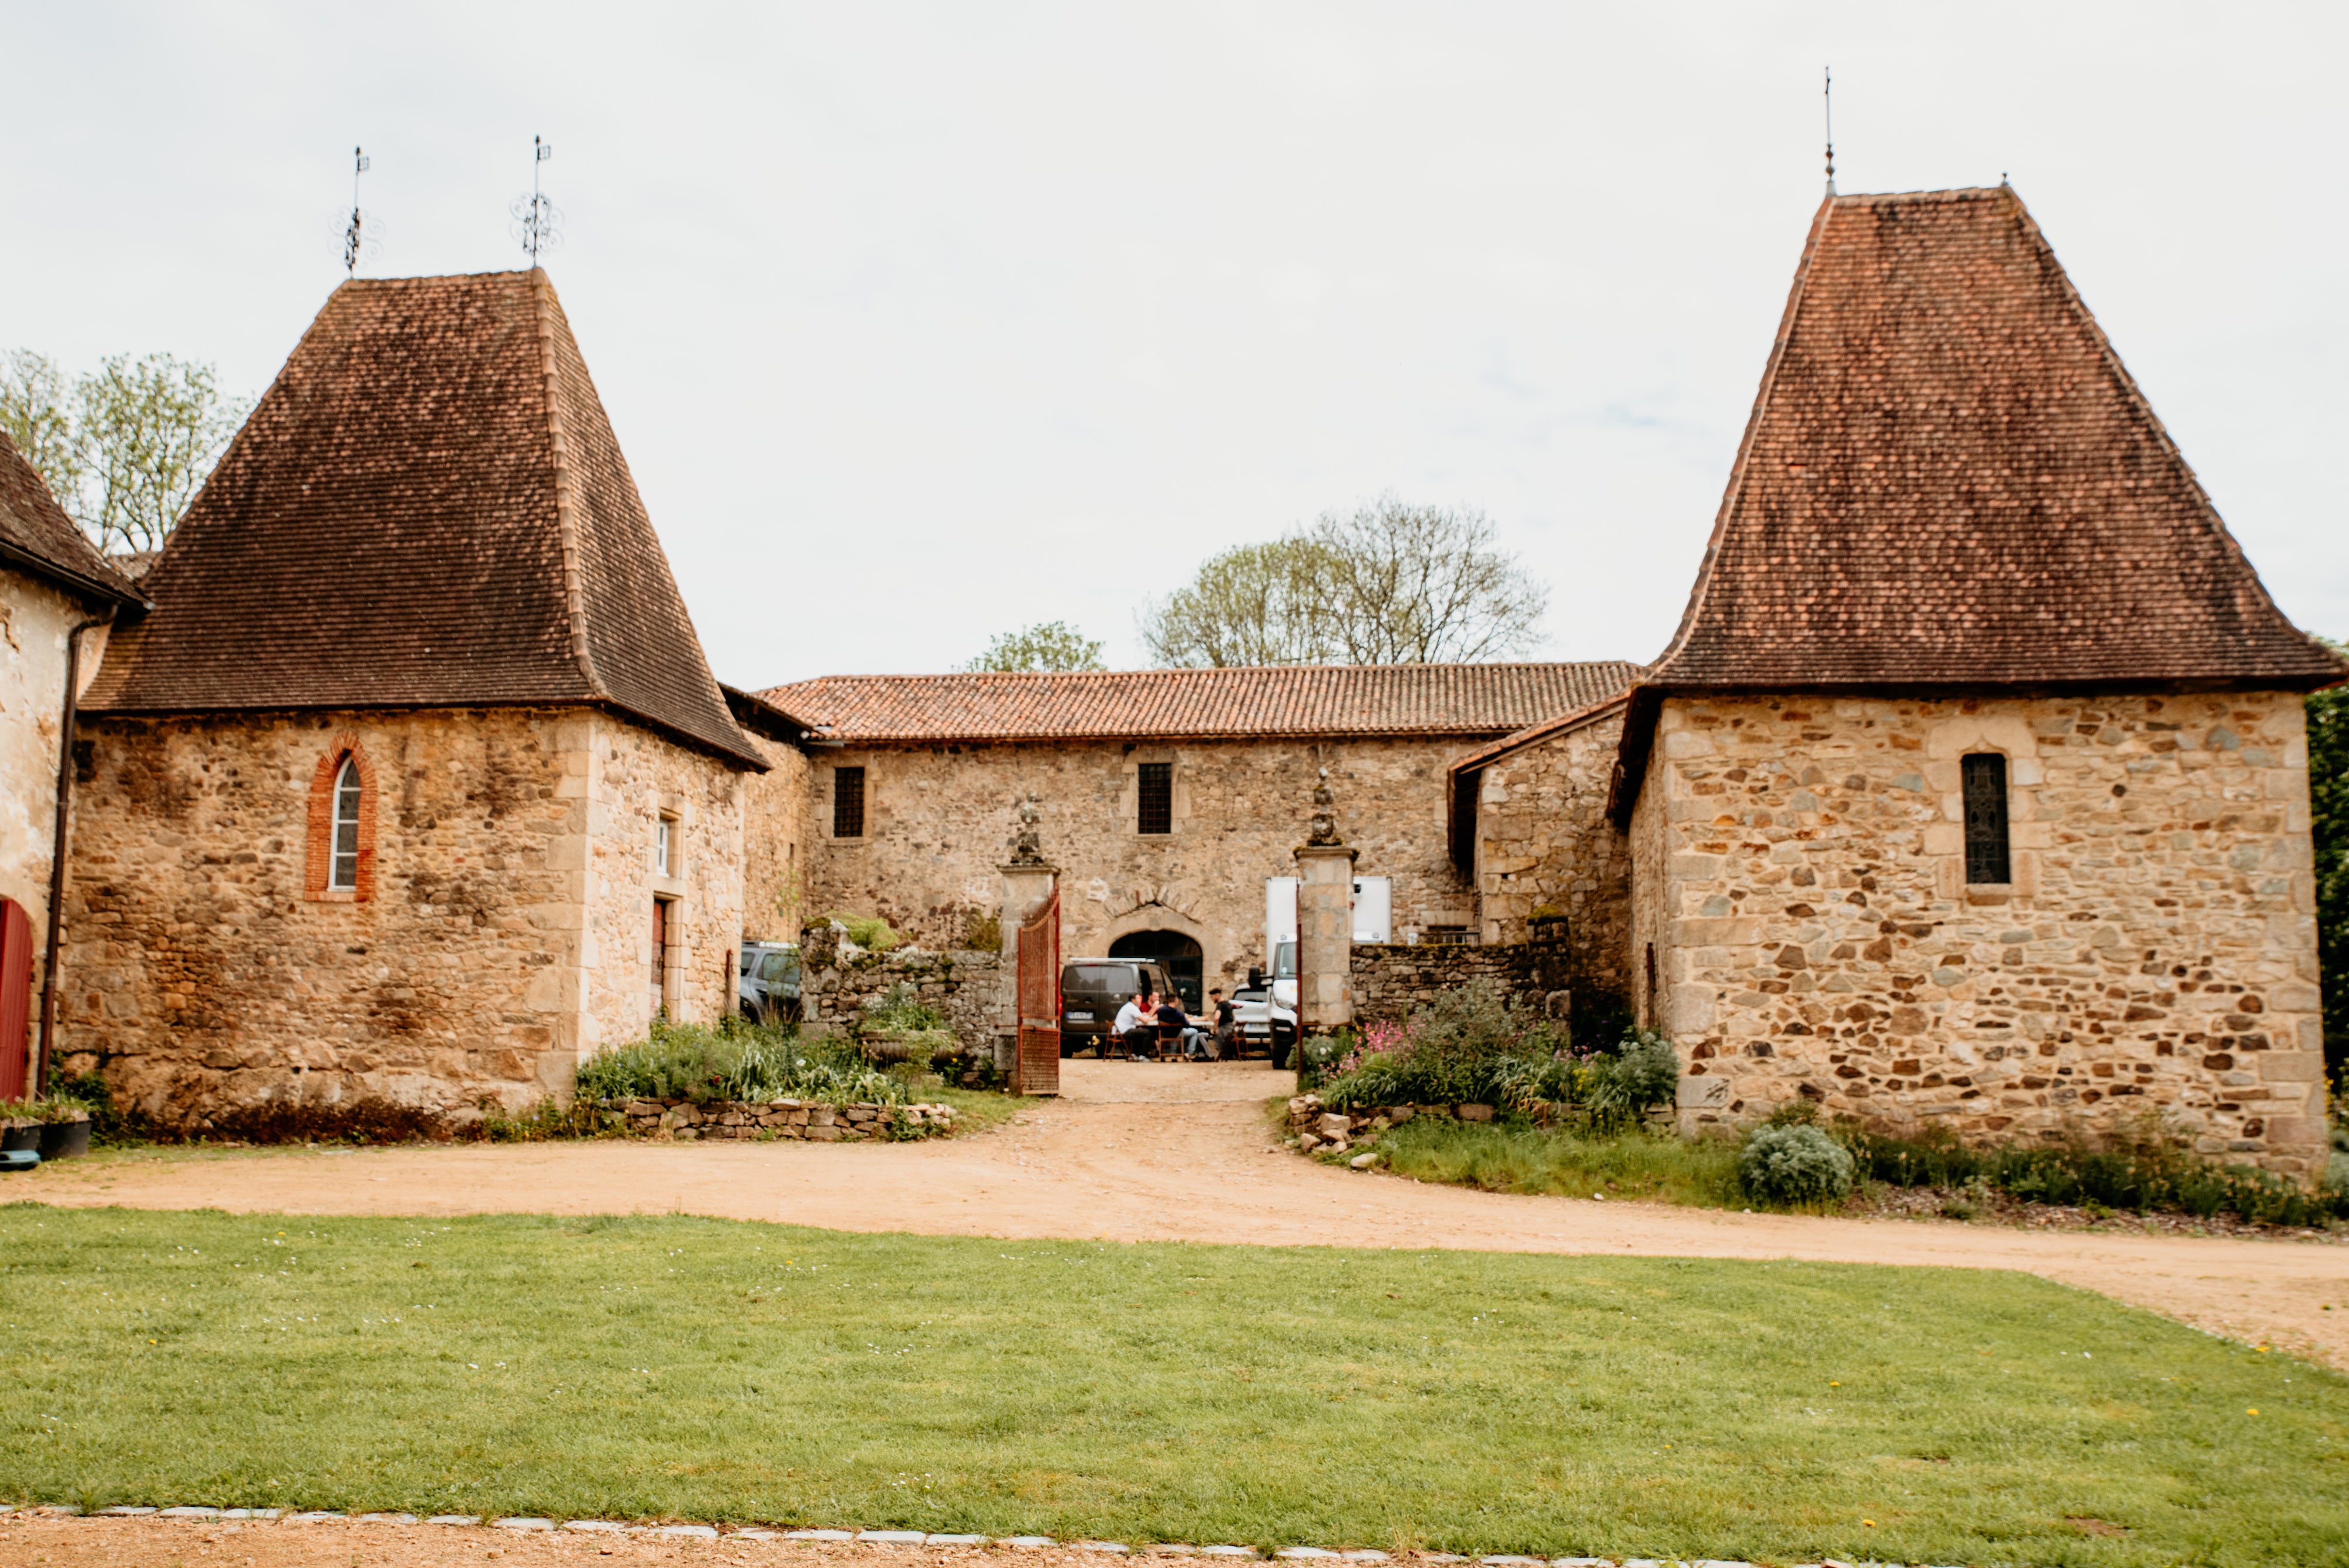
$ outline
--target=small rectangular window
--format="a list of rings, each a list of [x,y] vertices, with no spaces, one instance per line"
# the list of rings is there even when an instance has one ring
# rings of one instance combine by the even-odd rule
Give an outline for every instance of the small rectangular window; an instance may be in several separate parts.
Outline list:
[[[673,868],[673,836],[675,826],[674,818],[663,817],[657,821],[655,844],[654,867],[657,875],[667,877],[675,875]]]
[[[2006,884],[2012,882],[2006,758],[1999,753],[1974,753],[1961,757],[1961,774],[1967,881],[1971,884]]]
[[[1164,835],[1172,832],[1172,764],[1164,763],[1146,763],[1139,764],[1139,796],[1138,832],[1146,835]]]
[[[843,766],[833,769],[833,836],[836,838],[856,838],[864,836],[865,826],[865,769],[861,766]]]

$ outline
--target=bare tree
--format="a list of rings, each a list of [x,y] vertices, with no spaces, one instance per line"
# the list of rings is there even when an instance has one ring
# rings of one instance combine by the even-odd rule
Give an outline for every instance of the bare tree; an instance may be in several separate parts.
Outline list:
[[[159,549],[202,485],[251,406],[248,400],[221,397],[212,366],[161,354],[108,358],[95,373],[68,381],[53,361],[20,349],[0,369],[0,420],[69,513],[109,554]]]
[[[1537,645],[1548,595],[1510,556],[1493,548],[1497,530],[1481,512],[1412,506],[1388,493],[1347,514],[1326,513],[1309,526],[1269,544],[1237,547],[1210,558],[1192,582],[1144,615],[1141,636],[1158,663],[1179,666],[1331,663],[1464,662],[1508,657]]]

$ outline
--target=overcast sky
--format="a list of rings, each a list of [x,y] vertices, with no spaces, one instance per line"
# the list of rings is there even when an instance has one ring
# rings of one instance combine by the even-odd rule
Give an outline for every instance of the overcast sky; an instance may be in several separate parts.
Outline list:
[[[1379,493],[1484,510],[1552,595],[1547,657],[1652,659],[1680,614],[1822,183],[1819,69],[1833,63],[1839,188],[1853,192],[2013,182],[2285,610],[2307,628],[2349,634],[2349,529],[2343,528],[2345,8],[2335,5],[1331,4],[621,5],[138,5],[0,2],[0,348],[32,347],[84,369],[108,352],[163,350],[217,362],[229,386],[257,393],[337,281],[354,143],[374,159],[360,200],[385,227],[377,276],[523,266],[507,216],[543,133],[564,240],[547,262],[719,677],[755,687],[825,672],[943,670],[1001,629],[1061,618],[1105,640],[1112,665],[1142,663],[1134,611],[1214,553]]]

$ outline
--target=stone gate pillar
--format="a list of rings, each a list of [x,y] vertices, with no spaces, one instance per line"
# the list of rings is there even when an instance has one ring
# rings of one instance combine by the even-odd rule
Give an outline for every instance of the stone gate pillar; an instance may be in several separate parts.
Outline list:
[[[1298,904],[1298,970],[1299,1035],[1326,1032],[1353,1021],[1350,966],[1353,870],[1359,851],[1339,840],[1326,768],[1320,770],[1313,798],[1315,809],[1308,841],[1295,851],[1299,872]]]
[[[1000,867],[1000,959],[998,993],[992,1014],[997,1067],[1009,1075],[1016,1065],[1019,1023],[1019,986],[1020,929],[1051,897],[1057,885],[1057,868],[1044,861],[1040,850],[1036,796],[1031,792],[1020,804],[1013,857]]]

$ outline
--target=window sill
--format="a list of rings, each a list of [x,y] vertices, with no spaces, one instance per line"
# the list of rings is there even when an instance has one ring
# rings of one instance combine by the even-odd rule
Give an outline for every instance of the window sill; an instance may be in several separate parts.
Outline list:
[[[307,894],[307,901],[329,903],[354,904],[362,901],[360,893],[355,889],[320,889]]]
[[[2001,884],[1968,884],[1965,888],[1965,898],[1968,903],[1977,905],[2002,905],[2011,902],[2014,891],[2013,883]]]

